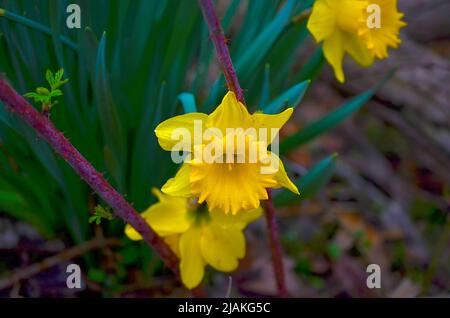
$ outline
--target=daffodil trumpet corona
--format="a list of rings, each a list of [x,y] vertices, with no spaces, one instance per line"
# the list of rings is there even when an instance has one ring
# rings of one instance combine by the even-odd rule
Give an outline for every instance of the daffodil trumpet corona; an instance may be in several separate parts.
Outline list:
[[[341,82],[345,81],[343,66],[344,55],[348,54],[359,64],[364,67],[368,67],[372,65],[375,59],[384,59],[388,57],[388,48],[397,48],[401,41],[399,35],[400,29],[407,24],[402,20],[403,14],[397,10],[397,0],[316,0],[313,7],[307,26],[317,43],[323,43],[323,50],[325,58],[333,68],[336,78]]]
[[[277,188],[284,187],[299,195],[297,187],[293,184],[287,175],[282,162],[275,152],[278,147],[278,131],[292,115],[293,109],[289,108],[279,114],[269,115],[258,112],[250,114],[242,103],[238,101],[233,92],[227,92],[220,105],[209,115],[202,113],[189,113],[171,118],[163,122],[156,127],[155,133],[162,148],[172,152],[174,160],[182,161],[182,165],[174,178],[169,179],[162,188],[162,192],[169,195],[188,198],[197,197],[199,203],[207,202],[209,212],[218,209],[226,213],[236,214],[240,212],[255,209],[260,206],[260,200],[268,200],[267,188]],[[183,156],[179,157],[179,152],[184,152]],[[271,145],[271,151],[266,150]]]

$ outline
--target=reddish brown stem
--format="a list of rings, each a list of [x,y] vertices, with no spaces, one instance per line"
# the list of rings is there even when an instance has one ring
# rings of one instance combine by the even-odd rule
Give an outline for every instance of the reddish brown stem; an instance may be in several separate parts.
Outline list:
[[[271,192],[269,189],[268,192],[269,198],[266,202],[266,211],[265,215],[269,234],[269,242],[272,254],[272,261],[277,285],[278,293],[278,297],[287,297],[289,296],[286,284],[283,257],[278,227],[276,220],[276,212],[271,196]]]
[[[235,93],[238,99],[245,105],[245,99],[232,63],[225,37],[220,23],[211,0],[198,0],[205,19],[208,25],[209,31],[216,50],[216,53],[222,67],[227,83],[228,88]],[[275,210],[269,190],[268,191],[269,198],[266,203],[266,216],[272,254],[273,266],[278,288],[278,297],[285,297],[289,295],[286,287],[284,269],[281,244],[279,237],[278,229],[276,221],[276,215]]]
[[[47,141],[58,154],[63,157],[81,178],[109,205],[113,208],[115,215],[134,227],[142,236],[147,243],[156,250],[167,266],[178,276],[178,259],[160,237],[154,232],[140,215],[135,210],[106,180],[78,151],[61,132],[57,130],[53,124],[47,117],[40,113],[31,105],[9,85],[5,78],[0,75],[0,100],[4,102],[7,109],[18,116],[36,131],[43,139]]]
[[[220,63],[226,79],[227,85],[229,90],[235,93],[238,100],[245,104],[245,99],[234,68],[232,62],[224,33],[211,0],[198,0],[204,17],[207,23],[212,41],[213,41],[218,59]]]

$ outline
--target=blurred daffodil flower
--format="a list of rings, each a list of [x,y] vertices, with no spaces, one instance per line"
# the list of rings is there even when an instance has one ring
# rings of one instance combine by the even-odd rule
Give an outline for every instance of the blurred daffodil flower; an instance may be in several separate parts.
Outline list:
[[[375,59],[383,59],[388,57],[388,47],[397,48],[401,41],[399,37],[400,28],[406,25],[402,20],[403,14],[397,10],[397,0],[316,0],[307,26],[317,42],[323,42],[323,51],[326,59],[333,68],[336,77],[340,82],[344,82],[345,78],[343,70],[343,58],[347,52],[358,64],[364,67],[372,65]]]

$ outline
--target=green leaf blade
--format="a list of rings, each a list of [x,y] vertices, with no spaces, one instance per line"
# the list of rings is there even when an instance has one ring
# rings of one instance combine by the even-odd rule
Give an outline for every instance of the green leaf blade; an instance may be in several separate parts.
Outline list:
[[[345,103],[340,107],[327,115],[298,132],[286,138],[280,145],[280,153],[285,154],[294,149],[309,142],[310,141],[329,131],[337,126],[362,107],[365,103],[371,99],[375,91],[371,89]]]
[[[194,95],[192,93],[184,92],[178,95],[178,99],[181,103],[183,107],[185,113],[190,113],[197,112],[197,108]]]
[[[337,154],[333,154],[325,158],[308,171],[308,173],[302,177],[295,183],[300,192],[300,196],[292,193],[285,189],[274,197],[274,204],[277,206],[282,206],[286,205],[297,204],[305,200],[310,199],[316,195],[328,182],[334,174],[337,158]]]
[[[281,112],[286,106],[291,107],[295,107],[300,103],[303,98],[306,91],[309,86],[310,81],[304,81],[290,88],[286,91],[269,104],[263,108],[264,113],[269,114],[275,114]]]

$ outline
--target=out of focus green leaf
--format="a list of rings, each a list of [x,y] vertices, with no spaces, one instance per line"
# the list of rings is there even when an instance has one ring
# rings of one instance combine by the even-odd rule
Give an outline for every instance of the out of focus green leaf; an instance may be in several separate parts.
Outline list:
[[[178,97],[179,102],[180,101],[183,107],[185,113],[188,113],[197,112],[197,107],[195,102],[195,98],[193,94],[192,93],[184,92],[185,93],[181,93]]]
[[[334,111],[325,116],[319,120],[305,127],[305,128],[283,140],[280,145],[280,153],[284,154],[308,142],[329,131],[337,126],[365,104],[374,95],[375,91],[372,89],[352,99]]]
[[[322,49],[321,47],[318,47],[303,66],[300,71],[296,77],[296,81],[301,81],[309,79],[310,80],[314,79],[319,73],[325,61]]]
[[[109,78],[106,67],[106,35],[104,33],[99,44],[97,56],[96,67],[95,90],[97,99],[99,116],[105,142],[105,161],[109,171],[118,185],[119,189],[123,189],[124,185],[123,165],[126,159],[125,154],[125,139],[120,119],[119,120],[118,108],[114,101],[108,78]]]
[[[254,73],[255,69],[260,65],[263,59],[271,48],[284,29],[289,23],[293,13],[296,3],[294,0],[288,0],[284,5],[273,21],[264,28],[258,36],[247,48],[241,56],[237,57],[236,64],[236,70],[239,76],[245,81],[247,77]]]
[[[314,122],[298,132],[286,138],[280,145],[280,153],[284,154],[312,140],[336,127],[342,122],[348,118],[355,112],[360,109],[363,105],[371,99],[375,93],[386,81],[390,79],[396,70],[392,70],[376,85],[372,88],[361,94],[353,98],[334,111],[315,122]]]
[[[288,107],[296,107],[301,101],[309,85],[309,81],[304,81],[290,88],[282,94],[269,104],[263,108],[264,113],[269,114],[275,114],[280,112],[284,109]]]
[[[324,159],[313,167],[308,173],[295,182],[300,192],[300,196],[295,194],[285,189],[284,189],[274,197],[274,205],[279,206],[297,204],[302,201],[312,198],[328,183],[334,172],[337,155],[334,154]]]

